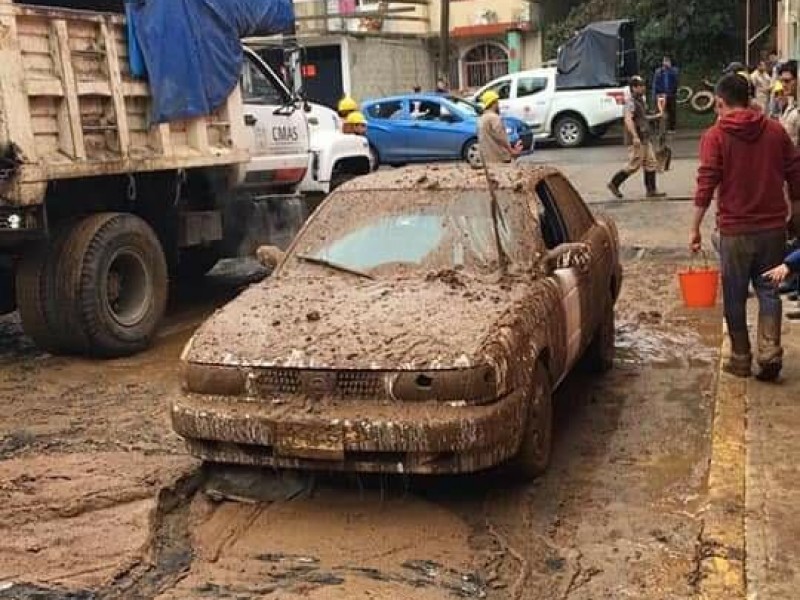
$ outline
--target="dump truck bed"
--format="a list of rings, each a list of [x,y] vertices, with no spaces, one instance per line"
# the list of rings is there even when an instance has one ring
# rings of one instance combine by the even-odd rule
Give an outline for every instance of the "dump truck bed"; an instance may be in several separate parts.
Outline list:
[[[223,106],[212,116],[154,126],[150,120],[150,92],[147,82],[133,78],[129,69],[125,19],[120,15],[16,4],[8,0],[0,0],[0,152],[14,144],[21,154],[22,164],[13,180],[0,183],[0,197],[15,204],[35,204],[42,201],[47,182],[60,179],[238,164],[248,161],[240,89],[236,88]]]

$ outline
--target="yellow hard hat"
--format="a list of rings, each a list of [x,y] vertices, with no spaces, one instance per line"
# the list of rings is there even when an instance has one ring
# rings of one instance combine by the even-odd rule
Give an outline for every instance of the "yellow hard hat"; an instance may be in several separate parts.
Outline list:
[[[493,90],[488,90],[481,95],[480,101],[484,108],[487,109],[496,102],[500,99],[498,93]]]
[[[773,87],[773,92],[776,93],[783,93],[784,91],[784,87],[781,81],[776,81]]]
[[[358,111],[354,111],[347,115],[345,122],[350,125],[366,125],[367,121],[362,113]]]
[[[340,101],[338,105],[338,112],[350,112],[358,110],[358,105],[352,97],[348,96],[344,96]]]

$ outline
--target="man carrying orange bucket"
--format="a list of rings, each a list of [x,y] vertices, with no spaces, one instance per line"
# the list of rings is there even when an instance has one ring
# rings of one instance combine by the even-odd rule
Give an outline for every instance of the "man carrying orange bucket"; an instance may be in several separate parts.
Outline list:
[[[782,367],[781,327],[782,307],[777,288],[761,274],[784,261],[788,209],[784,196],[784,182],[788,182],[790,199],[800,202],[800,156],[781,125],[749,107],[749,81],[733,73],[720,79],[716,89],[716,108],[720,119],[704,135],[700,144],[700,161],[695,198],[696,209],[691,234],[690,248],[696,253],[701,247],[701,224],[717,189],[718,193],[717,222],[719,231],[724,311],[732,348],[731,356],[724,365],[724,371],[740,377],[750,377],[752,370],[752,354],[747,325],[746,304],[750,283],[755,288],[759,303],[757,350],[758,379],[772,382],[779,377]]]

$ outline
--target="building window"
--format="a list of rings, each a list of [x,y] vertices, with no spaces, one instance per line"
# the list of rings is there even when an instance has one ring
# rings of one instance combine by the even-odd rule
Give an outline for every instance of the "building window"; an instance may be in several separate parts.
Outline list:
[[[486,43],[477,46],[466,52],[463,58],[463,70],[465,78],[465,87],[470,88],[481,87],[496,78],[508,74],[508,53],[503,47],[495,43]]]

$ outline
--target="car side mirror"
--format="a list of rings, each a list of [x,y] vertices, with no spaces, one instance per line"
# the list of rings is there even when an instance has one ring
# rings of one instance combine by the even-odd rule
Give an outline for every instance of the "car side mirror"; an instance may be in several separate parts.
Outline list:
[[[269,245],[259,247],[256,251],[256,258],[266,269],[274,270],[282,262],[285,257],[285,252],[275,246]]]
[[[588,272],[591,262],[591,252],[589,246],[584,243],[564,243],[549,251],[543,258],[546,270],[550,273],[556,270],[565,269],[575,269],[582,274]]]

